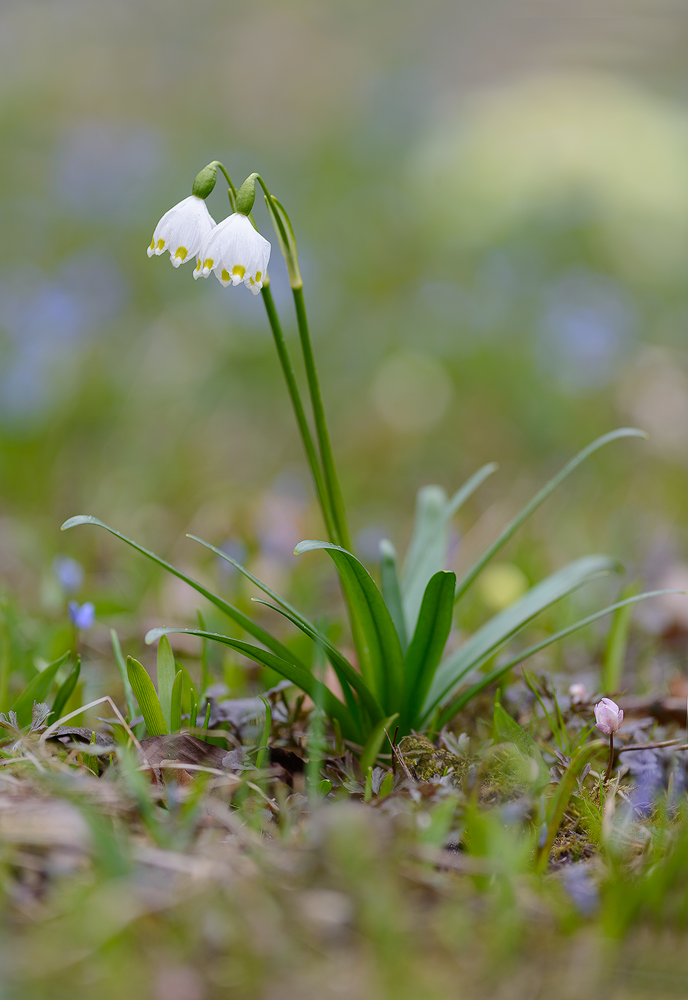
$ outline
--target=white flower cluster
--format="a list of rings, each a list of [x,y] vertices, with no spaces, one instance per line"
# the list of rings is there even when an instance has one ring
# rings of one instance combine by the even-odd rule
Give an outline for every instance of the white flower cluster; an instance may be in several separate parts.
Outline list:
[[[192,194],[165,213],[156,227],[147,253],[149,257],[169,251],[171,262],[176,267],[188,260],[196,258],[194,278],[206,277],[213,271],[223,286],[243,284],[257,295],[265,281],[271,246],[255,229],[246,215],[234,213],[217,225],[210,215],[204,200]]]

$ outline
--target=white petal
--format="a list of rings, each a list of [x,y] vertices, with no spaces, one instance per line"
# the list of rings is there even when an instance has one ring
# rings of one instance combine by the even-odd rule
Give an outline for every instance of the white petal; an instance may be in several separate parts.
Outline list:
[[[270,255],[270,244],[255,229],[246,216],[234,213],[219,224],[207,237],[200,252],[204,263],[204,272],[214,271],[225,287],[230,281],[234,286],[242,281],[250,287],[249,278],[257,283],[256,293],[261,289]],[[226,277],[222,278],[223,271]]]
[[[161,219],[155,229],[152,241],[147,251],[149,256],[169,250],[171,261],[176,268],[183,262],[192,259],[198,253],[203,242],[216,225],[210,214],[204,200],[192,195],[171,208]]]

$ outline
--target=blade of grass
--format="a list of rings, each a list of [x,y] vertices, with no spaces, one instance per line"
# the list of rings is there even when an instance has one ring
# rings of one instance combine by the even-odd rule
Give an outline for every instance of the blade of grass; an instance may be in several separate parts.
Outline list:
[[[398,712],[380,721],[374,728],[366,742],[360,760],[360,765],[364,776],[368,775],[368,768],[374,767],[378,754],[380,753],[383,742],[391,726],[398,717]]]
[[[183,674],[180,669],[175,676],[171,692],[170,705],[170,723],[169,728],[171,733],[175,734],[180,732],[181,728],[182,708],[182,688]]]
[[[133,691],[144,719],[149,736],[168,734],[169,728],[163,714],[155,687],[146,670],[140,662],[130,656],[127,659],[127,671]]]
[[[177,671],[171,646],[167,636],[162,636],[158,644],[157,659],[157,691],[159,703],[169,732],[173,731],[171,727],[171,705],[172,691]]]
[[[457,586],[455,601],[460,599],[493,556],[505,545],[518,529],[553,491],[584,461],[593,453],[612,441],[627,437],[647,438],[644,432],[634,428],[621,428],[600,437],[583,449],[552,479],[547,483],[505,528],[496,540],[474,564]]]
[[[53,703],[51,715],[55,719],[61,716],[68,701],[75,689],[79,679],[81,666],[81,657],[77,656],[74,664],[63,683],[58,690]]]
[[[115,660],[122,682],[124,690],[126,704],[130,719],[134,718],[137,713],[134,698],[118,636],[115,630],[111,628],[110,633]]]
[[[601,676],[601,691],[610,693],[619,690],[628,640],[633,609],[633,604],[625,604],[618,608],[614,615],[603,660]],[[638,589],[637,584],[633,584],[623,589],[621,596],[626,597],[634,596]]]

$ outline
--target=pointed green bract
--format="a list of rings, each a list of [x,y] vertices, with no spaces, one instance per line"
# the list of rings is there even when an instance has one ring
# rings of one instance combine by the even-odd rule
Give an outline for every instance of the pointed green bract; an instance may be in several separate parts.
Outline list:
[[[172,733],[171,720],[171,706],[172,690],[177,670],[171,645],[167,636],[162,636],[159,642],[157,656],[157,682],[158,698],[168,729]]]
[[[390,614],[374,581],[363,565],[352,553],[331,543],[313,540],[305,540],[297,545],[294,551],[296,555],[324,548],[333,560],[356,614],[364,642],[363,659],[360,665],[364,681],[384,709],[399,705],[403,690],[403,658],[399,638]]]
[[[151,679],[142,664],[130,656],[127,659],[127,671],[132,688],[142,714],[149,736],[168,734],[169,729],[162,711],[156,690]]]

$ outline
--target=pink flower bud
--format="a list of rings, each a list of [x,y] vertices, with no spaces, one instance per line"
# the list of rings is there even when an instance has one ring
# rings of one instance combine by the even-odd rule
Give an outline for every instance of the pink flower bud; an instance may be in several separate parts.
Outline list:
[[[589,695],[585,685],[581,683],[570,684],[569,691],[569,695],[573,704],[580,704],[588,701]]]
[[[623,720],[624,714],[615,702],[608,698],[604,698],[594,706],[594,711],[596,722],[596,726],[603,734],[610,735],[617,732]]]

